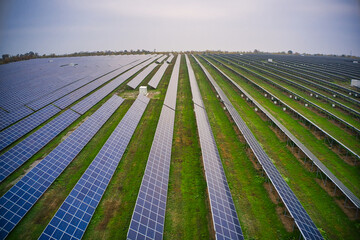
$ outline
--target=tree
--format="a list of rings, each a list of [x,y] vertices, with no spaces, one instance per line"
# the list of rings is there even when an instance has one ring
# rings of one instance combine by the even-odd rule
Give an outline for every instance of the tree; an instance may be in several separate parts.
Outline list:
[[[288,54],[293,54],[293,52],[294,51],[290,50],[289,49]]]
[[[4,54],[3,53],[2,58],[4,61],[10,57],[9,54]]]

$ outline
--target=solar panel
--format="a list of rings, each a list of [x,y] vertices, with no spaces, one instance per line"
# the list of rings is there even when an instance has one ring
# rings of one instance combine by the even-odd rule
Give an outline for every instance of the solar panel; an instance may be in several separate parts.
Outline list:
[[[79,99],[86,95],[105,83],[109,81],[116,76],[127,70],[128,68],[122,69],[124,68],[121,68],[110,73],[97,79],[82,87],[61,98],[54,103],[54,104],[62,109],[66,108],[68,106]]]
[[[54,92],[37,100],[26,105],[32,109],[37,110],[49,104],[58,99],[75,90],[83,86],[93,80],[93,78],[89,76],[88,76],[84,78]]]
[[[101,200],[102,196],[114,173],[143,114],[150,99],[145,97],[141,100],[137,99],[125,115],[106,142],[90,165],[70,193],[43,232],[39,239],[61,238],[64,239],[69,238],[80,239],[84,233],[96,208]]]
[[[61,99],[60,99],[53,104],[57,105],[57,103],[61,107],[65,107],[69,105],[84,96],[92,91],[104,83],[108,81],[101,80],[102,83],[97,83],[93,86],[89,87],[85,87],[87,86],[93,83],[93,82],[81,88],[74,92],[73,92]],[[150,62],[154,60],[151,58],[138,65],[137,66],[138,62],[134,62],[112,74],[110,77],[112,78],[122,73],[124,73],[112,81],[116,81],[119,85],[138,71],[144,66]],[[101,95],[97,96],[89,97],[90,101],[83,99],[74,109],[80,113],[84,113],[94,105],[96,104],[99,98],[103,98],[100,93],[97,93]],[[106,77],[109,78],[109,76]]]
[[[168,61],[166,62],[170,64],[172,61],[174,57],[173,53],[172,55],[171,53],[170,56],[167,60]]]
[[[163,230],[165,217],[165,213],[169,172],[170,165],[173,131],[173,127],[175,115],[175,111],[164,105],[162,109],[150,153],[138,196],[127,236],[128,239],[139,239],[147,237],[149,239],[162,239]]]
[[[179,71],[180,69],[181,55],[178,55],[173,70],[169,83],[168,87],[164,101],[164,105],[165,105],[169,107],[174,110],[175,110],[176,104],[176,98],[178,85]]]
[[[133,68],[122,75],[121,75],[112,81],[95,92],[78,103],[72,107],[73,110],[81,114],[83,114],[102,99],[113,91],[118,87],[125,81],[139,70],[142,68],[145,63],[143,63]]]
[[[212,222],[214,227],[216,239],[244,239],[233,201],[219,154],[207,115],[205,108],[198,105],[194,100],[194,107],[199,136],[202,155],[205,170],[205,174],[207,185],[210,203],[212,218]],[[191,85],[191,93],[196,96],[202,101],[200,93],[198,87],[195,79],[192,80],[194,81]],[[186,57],[187,64],[188,66],[189,76],[193,74],[191,65],[187,56]]]
[[[156,89],[166,70],[169,64],[168,64],[165,62],[158,70],[151,79],[148,84],[150,86]]]
[[[195,89],[192,92],[192,98],[193,102],[199,106],[204,108],[204,106],[201,95],[200,96],[200,91],[196,81],[195,75],[190,63],[190,62],[187,55],[185,55],[188,72],[191,89]]]
[[[50,105],[36,112],[24,119],[15,124],[1,132],[0,133],[0,150],[4,149],[6,147],[38,126],[56,114],[61,111],[58,108],[52,105]]]
[[[145,79],[147,75],[151,73],[153,69],[157,67],[157,64],[155,63],[153,63],[146,68],[130,81],[127,85],[134,89]]]
[[[175,105],[170,109],[164,102],[151,149],[149,155],[147,164],[140,188],[129,228],[128,232],[127,239],[162,239],[164,227],[167,194],[171,156],[175,110]],[[179,74],[179,64],[174,67],[174,69],[169,84],[175,88],[167,91],[165,98],[175,98],[174,102],[176,105],[177,89],[177,85]],[[178,62],[182,56],[178,55]]]
[[[159,58],[156,62],[157,63],[161,63],[166,57],[167,59],[167,55],[163,55],[163,56]]]
[[[209,80],[220,97],[225,96],[223,100],[224,103],[235,123],[249,145],[259,162],[262,166],[266,174],[272,183],[289,212],[294,219],[302,235],[306,239],[323,239],[319,231],[295,195],[285,181],[261,146],[236,110],[228,99],[225,94],[201,63],[194,57],[204,72],[206,72]]]
[[[35,59],[24,62],[19,62],[0,67],[0,75],[2,86],[0,89],[0,104],[2,108],[11,112],[16,110],[28,104],[32,107],[37,110],[81,86],[76,83],[88,75],[92,80],[135,61],[147,59],[152,55],[123,55],[121,56],[93,56],[57,58],[55,61],[47,59]]]
[[[7,127],[21,119],[29,115],[34,112],[32,110],[26,107],[21,107],[21,108],[13,112],[8,113],[4,111],[2,113],[1,111],[0,122],[0,130],[1,130]]]
[[[38,164],[31,170],[18,182],[0,198],[0,239],[4,239],[20,221],[29,210],[47,189],[70,163],[92,138],[115,111],[123,101],[123,99],[115,95],[114,95],[83,123],[68,137],[62,142],[52,151]]]
[[[0,156],[0,182],[4,180],[7,177],[48,143],[56,136],[64,130],[80,116],[80,115],[71,110],[68,110],[63,113],[51,121],[28,137]]]

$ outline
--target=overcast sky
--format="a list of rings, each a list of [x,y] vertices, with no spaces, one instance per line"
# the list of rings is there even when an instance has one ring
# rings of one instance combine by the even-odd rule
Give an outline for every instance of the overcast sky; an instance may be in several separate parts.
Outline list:
[[[360,56],[360,0],[249,0],[245,1],[237,0],[182,0],[178,1],[166,0],[132,0],[126,1],[94,0],[0,0],[0,54],[8,53],[12,55],[33,51],[42,54],[54,53],[59,54],[83,51],[139,49],[166,51],[207,50],[229,50],[244,51],[257,49],[271,52],[292,50],[302,53],[349,54]]]

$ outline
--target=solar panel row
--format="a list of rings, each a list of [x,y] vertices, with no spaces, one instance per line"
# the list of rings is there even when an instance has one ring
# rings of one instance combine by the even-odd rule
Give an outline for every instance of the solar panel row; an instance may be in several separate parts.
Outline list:
[[[294,96],[296,96],[300,99],[301,99],[307,103],[311,106],[317,108],[322,113],[326,113],[329,117],[334,118],[356,132],[360,132],[360,129],[357,128],[323,108],[318,105],[311,102],[297,94],[277,83],[261,75],[254,72],[253,73],[253,74],[266,81],[276,86]],[[291,107],[285,103],[279,100],[278,100],[280,103],[287,106],[287,108],[292,110],[313,126],[317,128],[318,130],[331,139],[344,149],[349,153],[359,159],[360,159],[360,156],[354,152],[354,151],[343,144],[343,143],[332,136],[329,133],[322,129],[314,123]],[[246,79],[250,82],[257,86],[259,85],[257,84],[250,79],[233,69],[225,65],[221,62],[214,58],[211,58],[215,61],[224,66],[228,69],[236,74],[241,76],[241,77]]]
[[[164,102],[151,149],[149,155],[147,164],[138,195],[128,232],[127,239],[162,239],[163,235],[168,184],[171,156],[175,111],[177,92],[177,84],[179,76],[179,70],[181,57],[179,54],[175,66],[171,76],[169,86],[173,86],[175,89],[168,89],[165,98],[171,98],[175,105],[170,108]]]
[[[151,73],[153,70],[153,69],[157,67],[157,64],[155,63],[153,63],[146,68],[130,81],[127,85],[134,89],[145,79],[147,75]]]
[[[194,101],[194,107],[199,136],[202,155],[205,170],[205,174],[207,185],[210,203],[212,217],[212,221],[215,232],[216,239],[244,239],[233,201],[224,171],[220,157],[205,108]],[[193,95],[198,96],[195,99],[202,101],[199,90],[200,89],[192,86],[197,86],[196,80],[191,67],[188,57],[186,55],[186,59],[188,67],[190,81],[192,81],[191,86],[191,91]]]
[[[347,127],[348,128],[354,131],[359,134],[360,134],[360,129],[357,128],[343,119],[325,109],[318,105],[299,95],[287,88],[279,84],[268,79],[263,76],[259,75],[256,75],[259,77],[281,89],[295,97],[295,95],[298,99],[303,101],[309,105],[309,106],[314,107],[323,113],[336,120]],[[240,73],[218,61],[218,60],[212,57],[211,57],[213,60],[220,64],[224,66],[228,69],[239,75],[241,75]],[[248,78],[242,75],[244,78],[248,79]],[[249,81],[253,83],[253,81],[249,80]]]
[[[360,112],[337,101],[322,94],[303,85],[292,81],[267,70],[260,68],[256,66],[243,63],[243,64],[260,72],[263,73],[270,75],[287,83],[303,90],[317,95],[328,102],[332,103],[346,111],[357,117],[360,117]],[[225,58],[228,62],[230,58]],[[253,72],[252,70],[248,69],[249,71]],[[259,74],[254,73],[254,74],[259,75]],[[235,60],[231,60],[229,61],[234,61]],[[232,63],[236,65],[238,64]]]
[[[89,223],[91,218],[101,199],[113,175],[142,116],[150,99],[142,96],[141,100],[137,99],[125,115],[106,142],[90,165],[70,193],[43,232],[39,239],[81,239]]]
[[[56,107],[52,105],[50,105],[36,112],[24,119],[20,121],[8,128],[1,132],[0,133],[0,151],[14,142],[18,139],[26,134],[47,120],[59,112],[61,111]]]
[[[0,156],[0,182],[2,181],[40,150],[56,136],[64,130],[80,116],[80,115],[71,110],[68,110],[63,113],[45,125],[28,137]]]
[[[303,144],[284,126],[262,106],[248,93],[233,80],[213,64],[205,59],[211,66],[219,72],[244,94],[251,101],[281,130],[295,145],[299,147],[304,154],[328,177],[354,204],[358,208],[360,208],[360,200],[332,173],[307,147]],[[292,108],[287,105],[284,105],[290,109]],[[293,111],[297,111],[294,108]]]
[[[200,66],[206,74],[209,80],[220,97],[226,96],[223,100],[224,103],[235,123],[247,142],[272,183],[289,212],[294,219],[295,223],[298,227],[302,235],[306,239],[323,239],[323,238],[319,231],[295,195],[287,184],[270,159],[262,148],[259,143],[256,139],[239,114],[233,106],[222,90],[200,62],[195,58]]]
[[[75,90],[79,88],[92,81],[93,79],[92,77],[88,76],[84,78],[71,84],[64,87],[50,94],[30,103],[26,105],[34,110],[37,110],[53,102],[58,99]]]
[[[167,60],[168,61],[166,62],[170,64],[172,61],[174,57],[173,53],[172,55],[171,53],[170,56]]]
[[[123,55],[121,56],[106,56],[72,57],[50,59],[34,59],[24,62],[18,62],[11,64],[0,66],[0,76],[2,88],[0,88],[0,104],[2,108],[10,112],[15,111],[23,106],[42,99],[58,94],[61,89],[73,84],[87,76],[92,80],[137,60],[144,60],[150,57],[149,55]]]
[[[120,74],[132,67],[132,65],[128,65],[130,66],[123,67],[101,77],[78,89],[63,97],[56,101],[54,104],[62,109],[66,108],[68,106],[79,99],[86,95],[110,80]]]
[[[165,61],[163,64],[154,75],[149,82],[148,85],[156,89],[166,70],[168,66],[168,65]]]
[[[205,107],[205,106],[201,97],[200,92],[199,86],[197,85],[194,71],[191,66],[190,62],[187,55],[185,55],[186,61],[187,59],[186,63],[188,71],[190,84],[190,88],[195,90],[193,91],[191,91],[192,97],[192,101],[197,105],[203,108]]]
[[[181,56],[179,55],[176,60],[171,77],[169,83],[166,95],[164,101],[164,105],[165,105],[174,110],[175,110],[176,106],[176,98],[178,85],[178,81],[180,66]]]
[[[113,91],[118,87],[125,81],[134,74],[140,69],[141,69],[144,63],[133,68],[127,72],[122,75],[121,75],[112,81],[95,92],[78,103],[72,107],[72,109],[81,114],[83,114],[105,97]]]
[[[4,239],[20,221],[40,197],[70,163],[92,138],[120,105],[123,101],[123,99],[114,95],[83,123],[68,137],[62,142],[52,151],[38,164],[32,169],[18,182],[0,198],[0,239]]]
[[[329,81],[329,77],[327,77],[315,72],[309,71],[299,68],[290,66],[289,64],[282,64],[281,62],[277,62],[276,65],[273,63],[268,62],[265,64],[273,67],[275,66],[280,69],[296,74],[300,74],[308,79],[328,86],[348,94],[349,92],[355,95],[360,93],[353,90],[335,83]]]
[[[0,120],[0,130],[1,130],[7,127],[21,119],[29,115],[34,112],[32,110],[26,107],[22,107],[17,110],[13,112],[8,113],[4,111],[4,112],[1,113]]]
[[[311,86],[324,91],[328,94],[334,94],[338,97],[341,98],[358,106],[360,105],[360,101],[353,98],[347,94],[344,94],[338,91],[326,86],[324,86],[320,84],[313,81],[314,79],[313,77],[309,78],[312,80],[305,79],[306,75],[302,74],[301,73],[301,77],[296,75],[294,75],[294,72],[288,69],[284,70],[284,69],[274,65],[261,64],[256,61],[251,60],[251,63],[263,69],[265,69],[291,78],[293,80],[288,80],[291,81],[295,82],[295,78],[297,83],[298,82],[304,83]],[[238,56],[233,56],[233,59],[243,61],[242,59],[237,57]]]
[[[156,59],[156,63],[161,63],[166,57],[167,59],[167,55],[164,55],[161,57],[157,60]]]
[[[35,110],[37,110],[42,107],[47,105],[52,102],[81,87],[97,78],[98,77],[87,76],[77,81],[58,90],[27,105],[31,108]],[[120,74],[125,71],[137,64],[139,63],[139,59],[136,60],[123,66],[119,69],[117,69],[121,71],[117,71],[112,74],[120,73],[118,74]]]

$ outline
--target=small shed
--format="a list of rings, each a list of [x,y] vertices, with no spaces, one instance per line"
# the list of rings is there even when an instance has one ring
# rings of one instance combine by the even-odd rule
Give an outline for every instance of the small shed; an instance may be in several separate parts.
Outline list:
[[[141,94],[145,96],[147,95],[147,86],[140,86],[139,90],[139,94]]]
[[[273,59],[269,58],[268,57],[268,62],[273,62]]]
[[[353,86],[359,88],[360,88],[360,80],[352,79],[351,82],[351,86]]]

